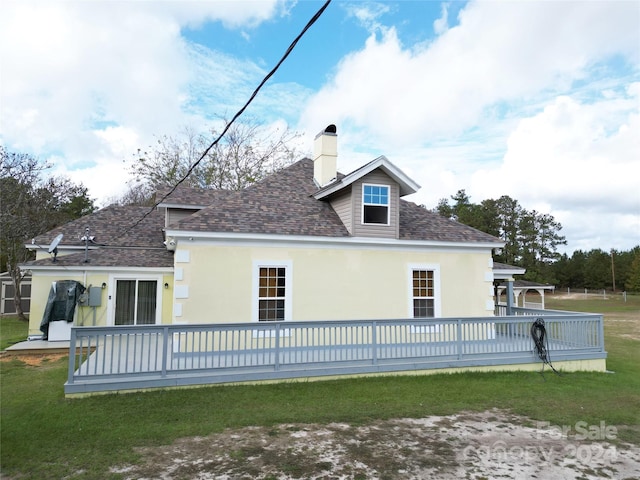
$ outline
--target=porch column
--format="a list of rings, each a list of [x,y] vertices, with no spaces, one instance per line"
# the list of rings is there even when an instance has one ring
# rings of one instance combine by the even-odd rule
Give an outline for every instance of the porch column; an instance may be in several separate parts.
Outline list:
[[[513,294],[513,278],[510,278],[506,280],[506,298],[507,296],[506,314],[509,316],[513,314],[512,310],[513,304],[514,295]]]
[[[543,289],[539,289],[538,292],[540,294],[541,298],[541,309],[544,310],[545,308],[545,292],[544,287]]]

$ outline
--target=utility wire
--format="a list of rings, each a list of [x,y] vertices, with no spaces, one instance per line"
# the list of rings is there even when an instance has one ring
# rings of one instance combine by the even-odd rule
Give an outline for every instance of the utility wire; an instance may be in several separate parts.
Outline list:
[[[240,110],[232,118],[218,136],[202,154],[196,162],[191,166],[183,177],[179,179],[165,195],[160,200],[156,201],[149,211],[145,214],[131,226],[126,229],[123,233],[127,233],[138,225],[156,209],[158,205],[171,195],[188,177],[201,162],[213,147],[217,145],[233,124],[244,112],[257,95],[258,93],[266,83],[274,74],[293,50],[299,41],[307,31],[321,16],[331,2],[331,0],[327,0],[324,4],[314,15],[298,35],[292,42],[282,57],[275,66],[263,79]]]

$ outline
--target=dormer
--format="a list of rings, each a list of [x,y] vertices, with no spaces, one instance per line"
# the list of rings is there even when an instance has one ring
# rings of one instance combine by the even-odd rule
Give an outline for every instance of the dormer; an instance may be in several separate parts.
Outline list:
[[[357,170],[332,182],[314,194],[314,198],[329,201],[351,235],[364,237],[399,238],[399,220],[400,198],[415,192],[421,187],[407,176],[384,156],[380,156]]]
[[[167,191],[159,190],[155,195],[163,199],[157,206],[160,211],[164,213],[165,219],[165,227],[176,224],[181,220],[188,217],[209,206],[215,204],[220,198],[229,194],[229,191],[223,190],[204,189],[200,188],[189,187],[187,188],[178,188],[172,191],[166,190]]]

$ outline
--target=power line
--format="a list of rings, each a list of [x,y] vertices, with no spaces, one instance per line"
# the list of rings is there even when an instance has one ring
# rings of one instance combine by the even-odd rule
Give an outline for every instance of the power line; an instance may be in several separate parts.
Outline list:
[[[317,11],[298,35],[291,43],[284,54],[278,62],[268,74],[263,79],[240,110],[235,114],[215,140],[211,143],[198,159],[188,170],[183,177],[179,179],[165,195],[159,200],[155,202],[148,212],[122,233],[126,233],[134,228],[138,225],[156,209],[158,205],[171,195],[188,177],[200,163],[214,146],[216,146],[237,119],[241,116],[251,103],[265,84],[275,73],[293,50],[299,41],[307,31],[321,16],[331,2],[331,0],[326,0],[322,7]]]

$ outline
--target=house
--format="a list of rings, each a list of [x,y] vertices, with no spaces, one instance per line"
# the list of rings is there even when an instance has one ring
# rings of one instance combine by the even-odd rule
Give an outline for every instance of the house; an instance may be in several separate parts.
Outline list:
[[[36,251],[36,260],[24,266],[32,272],[30,337],[54,341],[69,339],[70,352],[66,395],[220,383],[412,372],[509,369],[534,370],[548,363],[550,351],[557,369],[606,371],[602,315],[525,309],[509,305],[495,313],[495,281],[507,281],[508,300],[513,298],[513,276],[524,271],[492,262],[492,250],[504,246],[499,239],[448,219],[404,199],[420,186],[383,155],[346,175],[337,171],[337,134],[332,124],[315,138],[313,159],[305,158],[241,191],[204,190],[178,187],[158,193],[158,208],[111,206],[32,239],[27,247]],[[548,325],[547,348],[536,347],[532,323],[540,324],[543,316]]]
[[[316,136],[313,159],[303,159],[241,191],[202,190],[182,187],[163,193],[158,208],[111,206],[34,238],[26,247],[36,251],[36,260],[22,267],[32,272],[30,336],[42,335],[43,316],[55,281],[73,280],[85,288],[73,317],[74,326],[106,325],[189,324],[450,317],[481,317],[493,315],[494,301],[492,249],[503,246],[502,240],[446,218],[402,198],[415,192],[421,187],[383,155],[347,174],[337,172],[337,133],[333,124]],[[52,339],[68,337],[68,323],[51,317]]]

